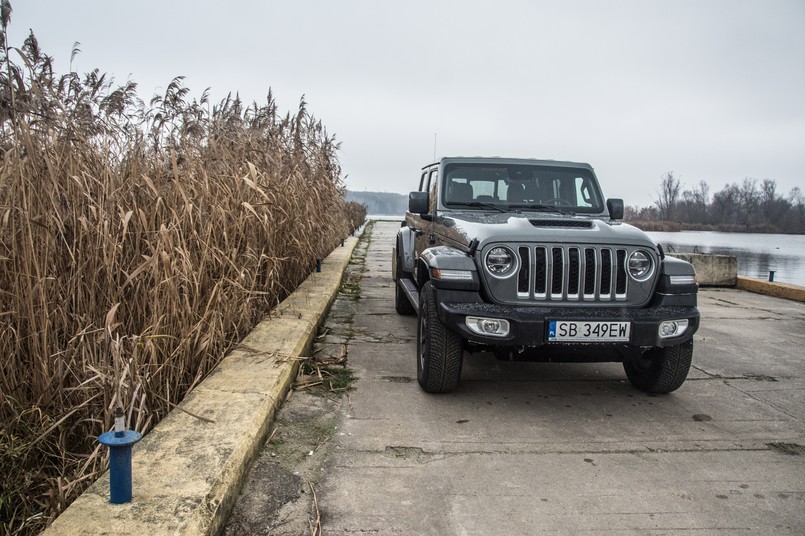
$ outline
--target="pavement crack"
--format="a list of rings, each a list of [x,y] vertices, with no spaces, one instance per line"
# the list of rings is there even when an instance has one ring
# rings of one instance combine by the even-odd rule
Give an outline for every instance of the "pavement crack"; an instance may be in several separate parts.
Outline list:
[[[787,416],[796,421],[801,422],[801,415],[795,415],[777,404],[763,399],[757,396],[752,392],[742,389],[738,386],[733,384],[728,381],[724,381],[725,385],[737,391],[747,397],[762,405],[773,409]],[[752,378],[741,377],[737,378],[723,378],[726,380],[744,380]]]
[[[367,449],[347,449],[349,453],[363,455],[383,455],[395,458],[417,461],[421,463],[450,458],[469,456],[511,456],[534,455],[559,455],[576,457],[588,455],[625,455],[666,454],[766,452],[774,451],[781,452],[785,449],[794,450],[805,447],[795,443],[769,443],[762,446],[749,446],[745,447],[737,446],[727,447],[667,448],[661,448],[646,446],[634,448],[602,450],[588,450],[569,451],[565,449],[492,450],[471,449],[458,451],[427,451],[421,447],[407,446],[385,446],[383,450]]]

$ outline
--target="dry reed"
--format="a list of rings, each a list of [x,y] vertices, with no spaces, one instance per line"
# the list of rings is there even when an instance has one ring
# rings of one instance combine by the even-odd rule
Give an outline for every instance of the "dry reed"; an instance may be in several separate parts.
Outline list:
[[[11,6],[2,1],[3,48],[0,69],[0,424],[0,525],[6,534],[32,534],[41,530],[107,467],[106,452],[97,446],[96,436],[110,428],[114,407],[123,406],[130,427],[146,433],[203,378],[230,349],[311,271],[317,258],[323,258],[366,214],[345,204],[335,140],[309,112],[303,99],[295,113],[280,116],[270,92],[265,103],[246,106],[235,96],[211,106],[206,95],[191,101],[180,77],[147,104],[137,99],[135,83],[117,87],[96,69],[82,78],[73,73],[57,77],[32,33],[20,49],[9,49],[5,35]]]

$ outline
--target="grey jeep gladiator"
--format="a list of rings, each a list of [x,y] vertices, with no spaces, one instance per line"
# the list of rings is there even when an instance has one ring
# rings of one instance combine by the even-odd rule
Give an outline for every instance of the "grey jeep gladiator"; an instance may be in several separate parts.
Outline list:
[[[635,387],[649,393],[668,393],[680,387],[687,377],[693,354],[692,338],[699,325],[696,274],[691,264],[664,254],[662,248],[636,227],[623,223],[623,200],[604,200],[593,169],[589,164],[525,159],[449,157],[421,169],[418,190],[409,194],[409,206],[392,251],[392,271],[395,282],[395,307],[399,314],[417,314],[417,377],[422,390],[434,393],[451,391],[458,386],[465,352],[491,351],[500,359],[570,362],[622,361],[628,379]]]

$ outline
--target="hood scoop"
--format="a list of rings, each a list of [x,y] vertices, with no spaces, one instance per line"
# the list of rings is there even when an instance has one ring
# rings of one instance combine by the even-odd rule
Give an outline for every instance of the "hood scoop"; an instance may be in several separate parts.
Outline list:
[[[538,227],[565,228],[583,228],[588,229],[593,227],[592,221],[586,220],[574,220],[552,219],[531,219],[530,222],[533,226]]]

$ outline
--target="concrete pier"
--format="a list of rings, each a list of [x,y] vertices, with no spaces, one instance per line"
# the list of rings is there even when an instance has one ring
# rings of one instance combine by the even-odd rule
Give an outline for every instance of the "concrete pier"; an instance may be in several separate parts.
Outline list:
[[[512,535],[523,534],[732,535],[736,534],[799,535],[805,533],[805,340],[805,304],[728,288],[704,289],[700,294],[702,325],[695,339],[694,365],[687,382],[676,392],[666,396],[649,396],[631,387],[620,364],[552,364],[499,362],[489,354],[465,355],[462,383],[456,393],[429,396],[416,385],[416,319],[395,314],[389,256],[399,224],[377,222],[371,238],[353,316],[335,315],[325,324],[335,344],[345,344],[350,366],[359,377],[348,397],[333,399],[295,393],[278,427],[283,443],[268,445],[240,500],[258,507],[237,509],[226,534],[240,534],[238,527],[262,527],[272,535],[302,534],[319,517],[324,534]],[[271,457],[311,424],[298,424],[302,414],[330,424],[333,434],[297,448],[312,455],[299,464]],[[277,474],[286,475],[294,482],[278,493]],[[268,509],[266,497],[285,497],[277,510]],[[292,511],[295,506],[303,524],[294,525]],[[311,470],[309,460],[320,457]]]
[[[127,505],[108,505],[108,479],[99,481],[59,518],[46,534],[260,534],[287,535],[310,534],[320,526],[326,535],[370,534],[477,535],[543,534],[712,535],[803,535],[805,528],[805,303],[728,288],[710,288],[700,291],[701,329],[696,333],[693,368],[686,384],[668,396],[649,396],[632,388],[619,364],[553,364],[500,362],[487,354],[466,355],[460,388],[449,395],[427,395],[416,386],[416,319],[395,314],[389,257],[399,222],[378,222],[359,245],[366,260],[341,291],[317,344],[333,346],[344,353],[357,379],[346,397],[314,396],[301,391],[286,399],[297,364],[294,356],[310,354],[317,330],[334,296],[355,239],[335,251],[295,294],[203,383],[176,410],[134,449],[134,499]],[[301,456],[279,458],[277,438],[295,442]],[[278,431],[272,443],[260,447],[273,426]],[[273,412],[285,399],[277,422]]]

